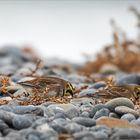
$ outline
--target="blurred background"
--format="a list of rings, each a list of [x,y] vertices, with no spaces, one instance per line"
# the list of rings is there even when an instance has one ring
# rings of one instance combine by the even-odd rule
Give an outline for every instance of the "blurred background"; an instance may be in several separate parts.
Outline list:
[[[34,48],[41,54],[45,57],[56,57],[74,62],[81,62],[85,59],[83,54],[88,54],[92,56],[101,50],[104,46],[112,41],[112,29],[110,25],[110,19],[115,19],[120,27],[124,29],[130,38],[135,36],[137,31],[135,27],[136,25],[136,17],[127,9],[131,6],[135,6],[139,11],[140,7],[140,1],[138,0],[100,0],[0,0],[0,47],[7,45],[15,45],[20,47],[28,45]]]

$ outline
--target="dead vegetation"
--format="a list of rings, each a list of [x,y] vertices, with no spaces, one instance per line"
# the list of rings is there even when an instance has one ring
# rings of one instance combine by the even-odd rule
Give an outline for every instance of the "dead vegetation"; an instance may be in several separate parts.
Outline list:
[[[113,43],[112,43],[109,45],[105,46],[105,48],[99,53],[97,55],[95,60],[87,62],[84,67],[79,70],[80,73],[87,75],[99,72],[103,65],[108,64],[114,65],[116,66],[122,71],[130,73],[133,72],[139,72],[140,70],[140,14],[136,8],[132,7],[129,9],[137,18],[137,29],[138,33],[136,37],[137,38],[131,39],[128,38],[126,33],[119,27],[118,26],[114,20],[110,20],[112,21],[110,22],[113,29],[112,38],[113,36]]]

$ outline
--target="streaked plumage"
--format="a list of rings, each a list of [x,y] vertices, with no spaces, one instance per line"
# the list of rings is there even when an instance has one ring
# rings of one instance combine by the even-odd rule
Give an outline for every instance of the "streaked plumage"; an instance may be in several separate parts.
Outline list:
[[[30,80],[22,81],[21,81],[17,83],[24,87],[27,91],[28,92],[35,92],[39,94],[39,95],[43,94],[41,95],[45,96],[49,98],[52,97],[64,96],[65,93],[70,93],[73,97],[74,89],[71,84],[67,81],[60,78],[55,77],[51,77],[47,76],[49,77],[31,77],[31,79]]]

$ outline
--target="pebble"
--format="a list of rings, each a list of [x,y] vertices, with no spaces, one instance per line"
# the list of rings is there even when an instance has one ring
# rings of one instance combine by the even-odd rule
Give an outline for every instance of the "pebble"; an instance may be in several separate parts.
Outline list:
[[[127,139],[136,140],[140,139],[140,132],[136,130],[129,128],[131,129],[120,129],[118,130],[113,134],[112,135],[110,138],[110,140],[117,140],[124,139],[129,140]]]
[[[64,113],[68,118],[72,119],[74,117],[79,116],[79,111],[76,106],[75,106],[71,104],[53,104],[49,106],[48,106],[46,111],[45,112],[47,115],[48,113],[48,111],[53,114],[53,116],[57,113]]]
[[[110,111],[106,108],[103,108],[101,109],[95,113],[94,118],[95,120],[101,117],[108,116],[109,116]]]
[[[2,120],[0,120],[0,132],[2,132],[4,130],[9,128],[9,126]]]
[[[127,113],[128,114],[124,114],[121,118],[123,120],[128,120],[130,122],[134,120],[136,120],[136,118],[133,114]]]
[[[78,98],[72,99],[71,98],[70,103],[74,105],[80,105],[78,106],[85,104],[89,104],[93,105],[94,104],[94,100],[90,98],[86,97],[80,97],[82,98]]]
[[[136,119],[138,120],[132,120],[131,123],[135,124],[139,126],[140,126],[140,118]]]
[[[36,120],[32,123],[32,128],[36,128],[38,126],[49,122],[49,118],[45,116],[46,117],[42,117]]]
[[[92,89],[94,88],[90,89],[86,89],[81,91],[78,96],[81,97],[89,96],[87,97],[89,97],[93,95],[96,91],[96,89]]]
[[[117,98],[115,98],[111,100],[106,103],[105,104],[107,108],[111,111],[114,111],[117,106],[124,106],[134,109],[134,105],[132,101],[127,98],[121,97]]]
[[[122,114],[126,114],[129,113],[133,114],[136,118],[140,116],[140,113],[131,108],[130,108],[126,106],[118,106],[115,108],[115,112],[122,115]]]
[[[138,84],[139,86],[140,82],[140,76],[139,76],[135,74],[131,74],[127,75],[122,75],[118,76],[118,79],[116,80],[116,84],[119,85],[134,84]]]
[[[87,127],[91,127],[96,125],[96,121],[94,119],[82,117],[76,117],[72,119],[72,121],[79,124]]]
[[[113,112],[110,112],[109,115],[110,116],[108,117],[119,118],[121,117],[117,114]]]
[[[65,126],[66,132],[67,130],[67,133],[71,134],[82,131],[86,129],[85,127],[79,124],[72,122],[71,123],[67,123]]]
[[[89,104],[85,104],[83,105],[82,105],[79,107],[80,111],[85,112],[83,111],[91,112],[92,108],[93,110],[93,105]]]
[[[106,135],[111,135],[112,131],[113,130],[104,125],[97,125],[95,126],[94,126],[90,128],[89,127],[89,131],[96,132],[100,132],[108,134]]]
[[[107,108],[106,105],[102,104],[96,104],[92,109],[90,113],[90,117],[93,118],[97,111],[98,111],[104,108]]]
[[[0,110],[0,119],[2,120],[9,125],[13,124],[12,123],[12,121],[15,116],[15,114],[11,112],[3,111],[5,110]]]
[[[90,112],[84,111],[80,114],[80,117],[84,117],[89,118],[90,114],[88,113]]]
[[[10,106],[2,105],[4,106],[0,106],[0,110],[4,110],[10,112],[12,112],[16,114],[33,114],[41,116],[45,115],[44,114],[43,109],[39,108],[41,107],[36,107],[31,105],[27,106]]]
[[[80,132],[78,132],[73,135],[74,136],[74,140],[97,140],[94,138],[96,138],[92,132],[84,131]]]
[[[69,82],[77,84],[81,83],[85,83],[87,81],[91,81],[86,78],[88,77],[78,75],[76,74],[72,74],[68,75],[67,79],[68,77],[68,81],[71,81]]]
[[[94,88],[92,89],[97,89],[101,88],[106,87],[106,83],[103,81],[99,81],[101,82],[97,82],[89,86],[90,89]]]
[[[13,128],[14,128],[18,130],[25,128],[27,128],[31,126],[33,121],[32,118],[26,115],[19,115],[15,116],[12,120],[12,122]]]
[[[69,122],[65,120],[67,119],[59,118],[54,120],[49,124],[49,126],[59,133],[66,133],[67,132],[65,128],[65,125]]]
[[[59,136],[57,132],[53,130],[49,130],[45,133],[42,133],[40,137],[40,140],[59,140]]]

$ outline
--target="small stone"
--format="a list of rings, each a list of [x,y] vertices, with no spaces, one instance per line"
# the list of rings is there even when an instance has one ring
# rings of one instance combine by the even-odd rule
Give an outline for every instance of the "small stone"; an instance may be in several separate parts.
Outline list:
[[[123,114],[129,113],[133,114],[136,118],[140,116],[140,113],[128,107],[124,106],[118,106],[115,108],[115,112],[122,115]]]
[[[112,130],[106,126],[104,125],[98,125],[94,126],[90,128],[89,127],[89,131],[96,132],[102,132],[108,134],[106,135],[111,135],[112,134]]]
[[[90,113],[89,115],[89,112],[85,111],[81,113],[80,116],[81,117],[89,117]]]
[[[89,86],[90,90],[92,88],[97,89],[101,88],[106,87],[106,83],[103,81],[99,81],[101,82],[97,82]]]
[[[91,112],[92,108],[93,110],[93,105],[89,104],[86,104],[82,105],[78,108],[80,108],[80,111],[85,112],[83,111]]]
[[[129,139],[133,140],[137,140],[140,139],[140,132],[136,130],[132,129],[122,129],[118,130],[115,134],[114,132],[113,134],[110,138],[110,140],[118,140],[122,139],[120,140],[124,139],[129,140],[127,139],[131,140]]]
[[[40,135],[40,140],[58,140],[59,138],[58,133],[56,131],[52,130],[48,130],[46,133],[42,133],[41,137]]]
[[[89,96],[89,97],[93,95],[96,91],[96,89],[92,89],[94,88],[90,89],[86,89],[81,91],[78,96],[81,97]]]
[[[127,98],[121,97],[117,98],[111,100],[106,103],[105,104],[110,111],[114,111],[114,109],[118,106],[124,106],[134,109],[134,105],[132,101]]]
[[[121,118],[123,120],[128,120],[130,123],[132,120],[136,120],[135,116],[133,114],[127,113],[128,114],[124,114]]]
[[[86,129],[85,127],[79,124],[72,122],[73,123],[69,123],[65,125],[65,128],[68,134],[69,133],[70,134],[82,131]]]
[[[104,108],[100,110],[95,113],[94,118],[95,120],[101,117],[105,116],[109,116],[110,111],[106,108]]]
[[[116,84],[119,85],[133,84],[138,84],[139,86],[140,82],[140,76],[139,76],[135,74],[131,74],[127,75],[123,75],[119,76],[120,77],[116,80]]]
[[[92,109],[90,113],[90,117],[93,118],[97,111],[98,111],[104,108],[107,108],[106,105],[102,104],[99,104],[95,105]]]
[[[119,115],[113,112],[110,112],[109,115],[109,117],[118,118],[120,118]]]
[[[8,106],[4,105],[6,106],[0,106],[0,110],[4,110],[10,112],[12,112],[16,114],[33,114],[43,116],[44,112],[43,111],[40,107],[36,107],[31,105],[27,106]]]
[[[38,119],[32,123],[32,127],[35,128],[38,126],[42,125],[49,122],[49,119],[46,117],[40,117],[42,118]]]
[[[94,119],[82,117],[76,117],[72,119],[72,121],[84,126],[89,127],[95,126],[96,125],[96,121]]]
[[[19,139],[23,140],[25,139],[21,138],[20,134],[17,132],[12,132],[8,133],[9,134],[5,137],[12,138],[14,140],[19,140]]]
[[[70,103],[74,105],[78,105],[89,104],[93,105],[94,104],[94,100],[90,98],[86,97],[82,97],[80,98],[76,98],[71,100]]]
[[[49,126],[59,133],[66,133],[67,132],[65,128],[65,125],[68,123],[67,120],[62,118],[60,118],[53,120],[49,125]]]
[[[131,123],[135,124],[139,126],[140,126],[140,118],[136,119],[138,120],[132,120]]]
[[[57,113],[64,113],[66,116],[67,117],[71,119],[74,117],[80,116],[79,115],[79,111],[77,107],[71,104],[53,104],[49,106],[48,106],[46,111],[44,112],[48,114],[48,112],[52,113],[52,115],[55,115]]]
[[[12,121],[15,116],[15,114],[11,112],[3,111],[5,110],[0,110],[0,119],[4,121],[6,123],[10,125],[12,124]]]
[[[15,129],[20,130],[20,129],[27,128],[31,126],[33,120],[29,117],[24,115],[22,116],[23,115],[19,115],[15,116],[12,120],[12,124]]]
[[[0,131],[2,131],[9,128],[9,126],[2,120],[0,120]]]
[[[36,129],[38,132],[45,133],[49,130],[51,129],[52,130],[54,129],[50,128],[50,126],[46,123],[43,124],[38,126],[37,125]]]
[[[95,138],[96,138],[92,132],[84,131],[80,132],[78,132],[73,135],[74,136],[74,140],[95,140]]]

